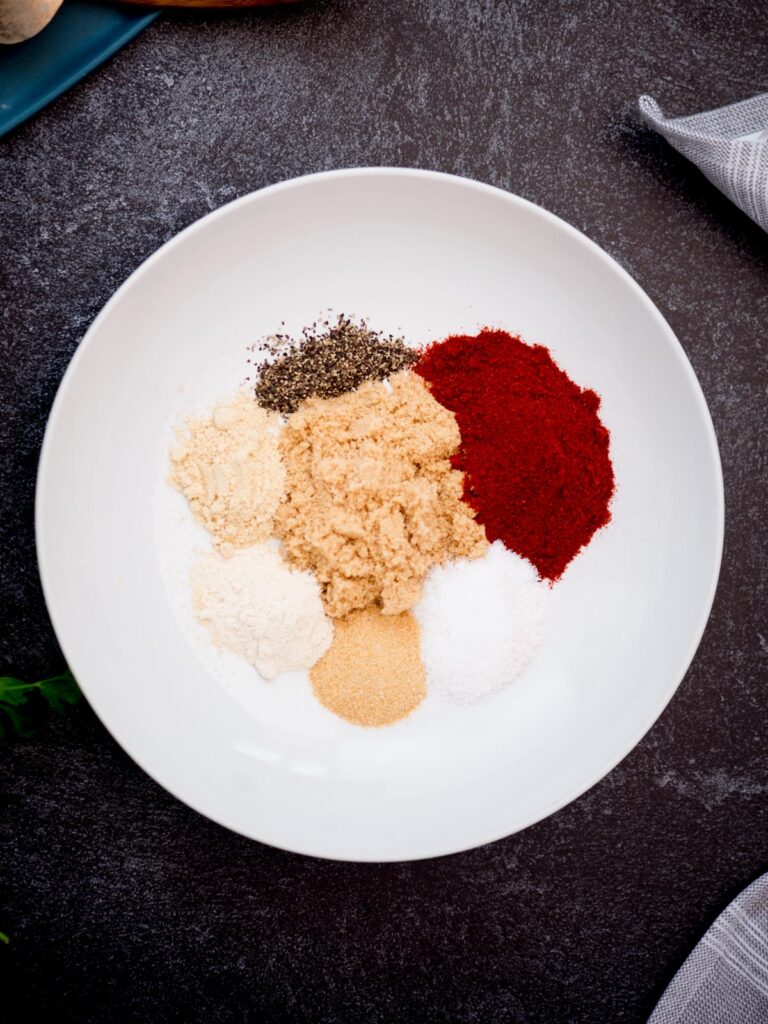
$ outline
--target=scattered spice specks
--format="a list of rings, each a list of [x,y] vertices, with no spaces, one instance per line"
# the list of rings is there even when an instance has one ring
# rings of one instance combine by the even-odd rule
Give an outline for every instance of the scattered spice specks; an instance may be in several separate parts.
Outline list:
[[[353,391],[367,380],[383,380],[415,363],[420,354],[406,345],[403,339],[373,331],[363,320],[356,322],[342,313],[334,324],[328,321],[305,328],[300,338],[294,339],[282,334],[275,335],[260,346],[261,351],[268,354],[255,366],[260,375],[254,391],[260,406],[286,414],[293,413],[306,398],[332,398]]]

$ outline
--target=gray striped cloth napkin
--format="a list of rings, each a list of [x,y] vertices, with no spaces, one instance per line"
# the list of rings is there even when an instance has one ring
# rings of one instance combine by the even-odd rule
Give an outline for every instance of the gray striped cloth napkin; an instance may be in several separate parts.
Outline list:
[[[751,218],[768,231],[768,92],[753,98],[714,110],[685,117],[667,118],[656,101],[648,95],[640,96],[639,105],[643,119],[682,154],[697,165],[704,174]]]
[[[765,1024],[768,1020],[768,873],[754,882],[737,897],[717,919],[690,955],[670,984],[647,1024]]]

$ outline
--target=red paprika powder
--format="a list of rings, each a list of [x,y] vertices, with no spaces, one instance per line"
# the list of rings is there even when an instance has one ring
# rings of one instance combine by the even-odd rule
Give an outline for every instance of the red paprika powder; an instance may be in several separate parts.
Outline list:
[[[609,453],[609,433],[598,417],[600,398],[594,391],[580,388],[554,362],[547,347],[530,345],[504,331],[484,329],[476,336],[453,336],[427,347],[414,368],[429,385],[436,400],[455,413],[463,442],[453,464],[465,473],[464,499],[475,511],[490,541],[501,540],[505,546],[531,561],[543,579],[557,580],[575,555],[610,518],[609,506],[614,490],[614,475]]]

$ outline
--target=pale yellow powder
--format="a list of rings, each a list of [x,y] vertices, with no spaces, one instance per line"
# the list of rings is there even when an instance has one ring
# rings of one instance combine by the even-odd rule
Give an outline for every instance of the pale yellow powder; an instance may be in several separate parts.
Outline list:
[[[172,452],[170,481],[185,495],[195,516],[212,535],[217,546],[223,554],[264,541],[272,532],[275,514],[284,494],[285,474],[280,455],[278,431],[280,420],[278,415],[262,409],[250,395],[242,393],[230,402],[216,407],[210,416],[191,421],[179,435],[179,443]]]
[[[455,417],[432,397],[422,379],[408,371],[394,375],[390,384],[367,382],[353,392],[333,399],[309,399],[290,418],[279,442],[286,471],[286,495],[276,517],[276,532],[283,541],[287,557],[297,566],[316,572],[328,614],[339,618],[352,610],[378,604],[385,614],[396,614],[412,607],[420,598],[423,579],[431,567],[451,557],[477,557],[488,547],[484,531],[474,520],[472,510],[462,502],[463,476],[451,468],[450,457],[459,448],[460,436]]]
[[[372,727],[389,725],[407,716],[421,703],[427,692],[425,670],[420,657],[418,624],[410,612],[394,615],[384,615],[378,608],[370,607],[353,613],[336,623],[332,642],[327,652],[311,669],[310,678],[315,696],[325,707],[353,724]]]

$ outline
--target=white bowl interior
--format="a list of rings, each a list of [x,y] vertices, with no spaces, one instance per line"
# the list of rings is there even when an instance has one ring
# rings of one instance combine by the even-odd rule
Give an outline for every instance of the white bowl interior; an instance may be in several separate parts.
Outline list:
[[[198,222],[154,255],[116,294],[90,329],[61,386],[46,436],[38,489],[38,547],[45,592],[57,634],[82,688],[107,727],[146,771],[198,811],[251,837],[308,854],[362,860],[408,859],[457,851],[508,834],[549,814],[587,789],[633,747],[665,706],[691,660],[711,606],[722,547],[722,484],[714,433],[700,389],[673,333],[643,292],[609,257],[565,223],[522,200],[474,182],[423,172],[377,170],[340,172],[297,180],[246,197]],[[359,730],[319,710],[292,717],[290,704],[306,697],[306,679],[286,682],[286,715],[263,714],[248,691],[266,685],[221,657],[208,657],[185,625],[179,567],[202,537],[165,481],[171,427],[184,415],[236,390],[247,373],[247,346],[284,322],[294,331],[328,308],[364,315],[379,329],[400,330],[417,343],[492,323],[544,344],[573,379],[600,392],[618,481],[611,525],[578,557],[553,592],[547,638],[536,661],[515,686],[481,706],[450,708],[428,701],[409,721],[385,730]]]

